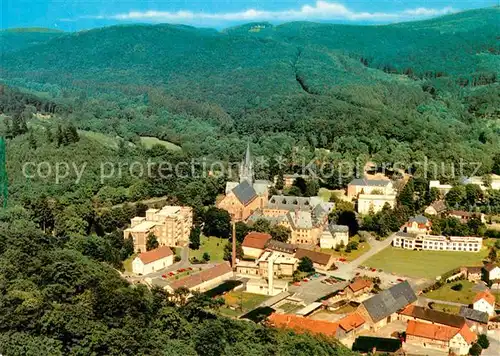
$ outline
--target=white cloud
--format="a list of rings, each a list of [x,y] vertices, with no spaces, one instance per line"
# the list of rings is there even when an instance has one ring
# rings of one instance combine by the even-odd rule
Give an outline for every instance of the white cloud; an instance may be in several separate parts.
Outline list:
[[[111,15],[92,16],[89,18],[100,19],[110,19],[126,21],[139,21],[160,22],[183,23],[212,22],[268,21],[318,20],[343,20],[392,21],[435,16],[454,12],[454,8],[446,7],[441,9],[423,8],[409,9],[397,12],[360,12],[352,11],[340,3],[330,2],[319,0],[313,5],[306,5],[299,9],[293,9],[278,11],[266,11],[253,9],[237,12],[215,13],[183,11],[172,12],[164,11],[133,11]]]

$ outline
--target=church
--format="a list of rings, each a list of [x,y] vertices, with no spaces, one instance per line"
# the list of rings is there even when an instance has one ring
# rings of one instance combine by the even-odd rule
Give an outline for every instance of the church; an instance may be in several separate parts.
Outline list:
[[[245,221],[256,209],[261,209],[267,205],[268,201],[268,187],[270,183],[265,180],[255,180],[254,166],[250,151],[250,147],[248,144],[245,157],[240,166],[239,173],[239,182],[230,181],[226,183],[225,196],[217,205],[218,208],[227,210],[235,221]]]

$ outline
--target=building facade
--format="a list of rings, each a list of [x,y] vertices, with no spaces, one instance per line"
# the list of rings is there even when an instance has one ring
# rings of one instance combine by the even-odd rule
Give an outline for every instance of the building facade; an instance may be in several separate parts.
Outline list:
[[[349,236],[349,230],[348,226],[342,225],[330,224],[324,229],[320,238],[320,248],[327,248],[334,249],[338,245],[342,245],[346,246],[348,244]]]
[[[393,241],[393,246],[399,248],[415,250],[452,251],[479,252],[482,247],[482,238],[478,237],[450,237],[430,235],[426,235],[396,234],[396,235]]]
[[[174,254],[171,249],[167,246],[163,246],[156,249],[139,254],[132,262],[132,269],[133,273],[140,275],[147,275],[147,274],[159,271],[170,266],[174,263]]]
[[[161,209],[148,209],[146,212],[146,217],[134,217],[131,221],[131,226],[124,230],[124,239],[132,237],[134,244],[134,248],[135,252],[142,252],[146,251],[146,247],[147,239],[150,234],[154,234],[156,237],[160,246],[186,246],[189,242],[189,237],[193,222],[193,212],[191,207],[175,206],[166,206]]]
[[[355,199],[359,197],[359,195],[395,195],[395,191],[393,186],[392,181],[384,179],[368,179],[361,178],[352,180],[348,185],[347,190],[347,197],[350,199]]]

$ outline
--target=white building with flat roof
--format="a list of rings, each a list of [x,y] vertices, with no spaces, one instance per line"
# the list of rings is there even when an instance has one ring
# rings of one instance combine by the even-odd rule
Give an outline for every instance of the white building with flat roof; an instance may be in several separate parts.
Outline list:
[[[478,252],[482,249],[482,237],[451,237],[421,234],[417,235],[404,233],[397,233],[393,241],[393,246],[405,249],[418,250],[447,251]]]

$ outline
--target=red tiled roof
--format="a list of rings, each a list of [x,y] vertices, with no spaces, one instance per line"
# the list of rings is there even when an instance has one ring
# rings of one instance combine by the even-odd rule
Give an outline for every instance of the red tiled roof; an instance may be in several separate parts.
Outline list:
[[[469,345],[476,341],[477,335],[472,332],[469,327],[465,324],[460,328],[456,328],[447,326],[431,324],[410,320],[406,330],[406,334],[409,335],[425,338],[434,340],[447,341],[451,340],[455,335],[460,334],[465,340]]]
[[[348,287],[354,292],[356,292],[365,288],[371,288],[372,286],[372,282],[369,280],[361,278],[356,278],[353,283],[351,283]]]
[[[213,267],[202,271],[198,273],[182,279],[177,280],[170,284],[170,287],[175,290],[182,287],[189,289],[193,288],[207,281],[212,280],[216,278],[232,272],[232,269],[229,262],[224,262]]]
[[[484,291],[476,294],[473,300],[473,304],[474,303],[482,299],[483,299],[489,303],[489,304],[494,306],[495,304],[495,296],[493,295],[488,291]]]
[[[328,336],[335,337],[340,324],[327,321],[319,320],[314,320],[303,317],[290,314],[278,314],[274,313],[269,316],[268,321],[272,326],[280,328],[288,328],[293,330],[299,333],[305,332],[309,332],[313,334],[322,334]]]
[[[365,323],[365,322],[364,318],[359,314],[357,313],[353,313],[343,318],[338,322],[341,328],[348,332],[352,330],[357,328]]]
[[[266,244],[272,237],[270,234],[264,233],[255,232],[251,232],[246,235],[243,242],[241,246],[246,247],[260,249],[264,249]]]
[[[173,255],[173,253],[171,249],[167,246],[161,246],[159,248],[139,254],[138,257],[144,264],[148,264],[163,258]]]

